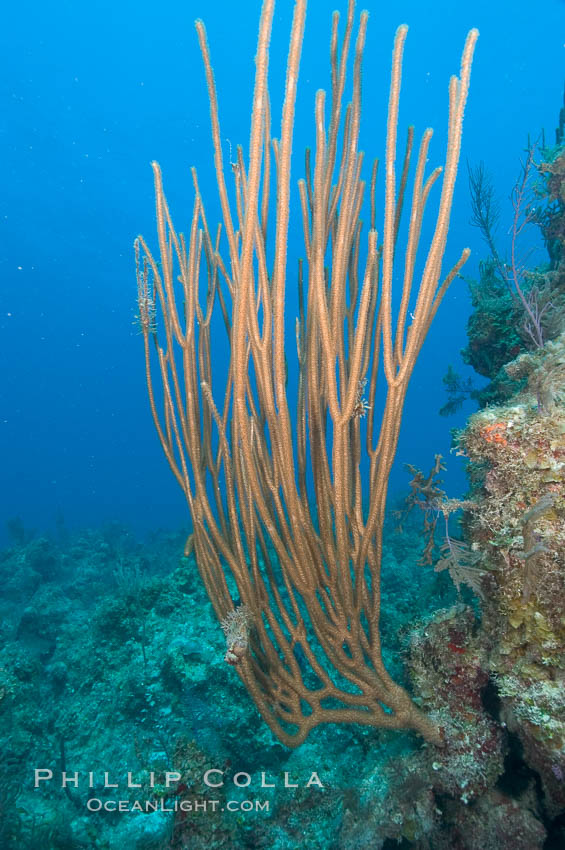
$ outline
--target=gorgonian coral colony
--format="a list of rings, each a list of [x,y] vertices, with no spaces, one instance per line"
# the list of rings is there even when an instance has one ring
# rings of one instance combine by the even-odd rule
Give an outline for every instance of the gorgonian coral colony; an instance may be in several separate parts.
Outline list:
[[[382,241],[376,236],[375,165],[370,179],[370,228],[363,238],[360,215],[367,186],[361,178],[363,155],[358,148],[361,114],[361,66],[368,16],[361,12],[354,45],[354,2],[349,2],[343,35],[339,39],[339,15],[334,13],[331,38],[331,104],[320,90],[315,101],[316,141],[314,157],[306,156],[306,178],[299,181],[306,261],[299,264],[299,315],[295,325],[298,372],[295,423],[287,393],[285,306],[294,110],[306,9],[306,0],[296,2],[290,38],[280,140],[271,139],[268,88],[268,55],[274,0],[265,0],[260,21],[248,161],[238,147],[231,191],[226,182],[215,85],[204,25],[196,24],[208,84],[215,168],[223,221],[216,233],[210,232],[195,170],[192,225],[186,238],[175,231],[164,194],[160,168],[154,163],[160,262],[156,260],[142,236],[136,242],[139,305],[151,410],[166,457],[187,499],[193,523],[193,544],[198,567],[217,615],[224,623],[241,604],[252,618],[250,633],[227,648],[234,666],[262,714],[282,742],[296,747],[319,722],[351,722],[393,728],[414,728],[432,742],[441,740],[434,719],[425,716],[384,668],[379,631],[382,534],[388,481],[397,443],[407,386],[424,340],[446,290],[468,257],[468,250],[441,279],[476,31],[470,31],[463,51],[460,76],[450,79],[447,151],[444,166],[424,175],[433,131],[424,131],[417,154],[405,252],[395,251],[414,138],[410,127],[399,180],[395,168],[402,57],[408,27],[400,25],[394,42],[385,159],[385,202]],[[441,179],[436,222],[418,284],[413,281],[423,215],[433,185]],[[211,367],[220,320],[228,337],[229,365],[225,377]],[[393,271],[400,265],[405,273],[398,311],[392,309]],[[353,66],[352,100],[346,107],[343,101],[350,52]],[[274,225],[274,252],[266,236]]]

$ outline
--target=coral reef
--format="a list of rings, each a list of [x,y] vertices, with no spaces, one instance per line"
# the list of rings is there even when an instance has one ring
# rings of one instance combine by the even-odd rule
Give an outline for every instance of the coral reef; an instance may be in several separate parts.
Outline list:
[[[489,224],[484,207],[494,203],[490,184],[482,193],[475,187],[474,205],[479,207],[474,222],[481,230],[491,250],[491,256],[480,264],[480,281],[468,280],[473,309],[467,325],[468,344],[462,352],[463,360],[474,368],[477,373],[489,379],[490,383],[472,396],[483,406],[507,401],[525,386],[519,375],[510,375],[504,367],[520,354],[528,351],[532,345],[531,320],[525,314],[525,305],[531,308],[539,323],[539,336],[543,343],[555,339],[564,331],[565,299],[565,256],[563,248],[565,237],[565,148],[560,144],[553,148],[542,148],[535,183],[532,173],[525,176],[524,194],[521,200],[525,222],[513,235],[512,255],[519,251],[518,241],[525,224],[539,226],[549,255],[549,263],[534,269],[519,268],[524,300],[517,298],[510,282],[510,266],[501,259],[494,244],[494,224]],[[530,149],[532,164],[534,149],[533,145]]]
[[[522,370],[527,359],[528,389],[515,399],[515,404],[488,408],[472,417],[460,441],[470,460],[477,508],[468,517],[467,532],[470,540],[488,562],[488,588],[482,607],[481,629],[491,642],[487,667],[495,681],[501,701],[501,717],[523,745],[525,762],[538,773],[543,787],[545,808],[554,817],[565,805],[565,784],[559,779],[565,768],[565,717],[563,661],[565,654],[565,411],[562,401],[563,376],[560,368],[565,354],[565,338],[560,338],[535,355],[522,355],[512,368]]]
[[[313,848],[345,847],[348,820],[361,806],[374,808],[386,793],[382,777],[392,741],[397,753],[409,753],[418,743],[408,735],[382,734],[355,726],[338,731],[323,726],[305,746],[292,753],[277,743],[252,706],[226,659],[226,640],[233,649],[249,625],[244,611],[236,609],[227,623],[225,639],[198,580],[194,556],[181,557],[186,534],[159,535],[140,545],[124,528],[115,526],[79,533],[58,541],[18,532],[11,547],[0,553],[4,592],[0,605],[2,644],[0,652],[0,761],[2,765],[0,841],[3,850],[19,847],[160,850],[167,848],[259,847],[286,848],[306,842]],[[419,550],[417,529],[393,538],[390,546],[385,547],[386,577],[383,586],[383,603],[387,611],[387,644],[394,646],[397,631],[417,610],[429,617],[439,598],[455,600],[447,577],[430,572],[417,587],[410,581]],[[118,793],[120,799],[143,800],[156,810],[140,813],[90,812],[87,800],[113,801]],[[207,769],[222,771],[224,787],[208,787],[203,779]],[[53,780],[33,787],[35,768],[53,771]],[[78,786],[60,787],[63,771],[80,774]],[[252,776],[251,788],[233,784],[238,771]],[[240,806],[255,798],[269,809],[248,812]],[[305,783],[316,770],[324,787]],[[167,782],[167,771],[180,771],[181,779]],[[120,788],[105,787],[104,773]],[[395,654],[385,647],[390,668]],[[224,807],[229,800],[237,808],[230,812]],[[88,772],[94,772],[93,787],[89,787]],[[128,772],[136,786],[128,789]]]

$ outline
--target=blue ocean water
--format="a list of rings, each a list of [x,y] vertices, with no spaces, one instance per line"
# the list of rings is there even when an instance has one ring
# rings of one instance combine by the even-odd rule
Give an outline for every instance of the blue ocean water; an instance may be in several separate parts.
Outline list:
[[[145,393],[140,340],[134,321],[136,311],[132,243],[138,232],[153,240],[154,208],[150,160],[157,159],[163,168],[169,200],[180,230],[187,228],[193,199],[189,168],[196,165],[211,222],[216,220],[217,207],[205,83],[193,22],[202,17],[207,28],[219,95],[222,135],[234,145],[248,142],[259,3],[143,2],[24,2],[6,6],[2,30],[1,135],[3,158],[0,227],[2,386],[2,480],[0,521],[19,515],[26,526],[46,530],[61,516],[69,527],[85,527],[116,519],[140,533],[158,526],[176,528],[188,521],[183,498],[166,465],[153,430]],[[370,16],[364,70],[364,122],[361,139],[369,157],[383,155],[391,44],[397,24],[409,23],[401,107],[401,141],[406,124],[435,127],[429,166],[442,160],[447,118],[447,80],[457,70],[465,34],[472,25],[480,29],[464,131],[462,155],[445,266],[468,244],[474,251],[464,273],[476,277],[478,260],[486,253],[479,232],[471,227],[465,160],[486,162],[507,218],[510,190],[517,177],[528,136],[553,135],[563,87],[564,3],[551,0],[537,11],[527,2],[457,4],[436,0],[430,2],[366,3]],[[464,409],[457,421],[441,419],[436,412],[445,400],[441,380],[449,361],[464,375],[470,374],[459,358],[470,301],[464,282],[453,285],[426,343],[408,398],[393,487],[407,484],[402,462],[429,467],[435,452],[449,454],[449,428],[460,423],[473,406]],[[293,185],[303,173],[303,148],[314,141],[313,100],[316,89],[329,86],[328,51],[331,4],[314,0],[309,4],[300,79],[294,147]],[[278,3],[271,52],[271,81],[275,135],[277,131],[292,3]],[[464,491],[464,473],[453,458],[447,480],[452,491]],[[289,247],[289,265],[304,251],[299,226]]]

